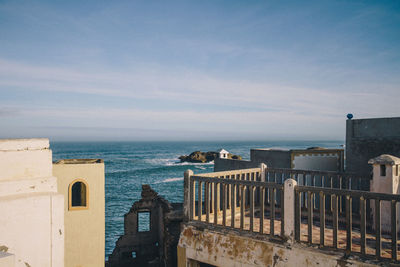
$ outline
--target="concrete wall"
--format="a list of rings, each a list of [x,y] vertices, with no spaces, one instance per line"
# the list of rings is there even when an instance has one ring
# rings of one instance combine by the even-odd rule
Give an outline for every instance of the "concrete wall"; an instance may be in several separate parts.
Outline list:
[[[8,139],[0,141],[0,245],[1,251],[14,254],[15,260],[15,266],[22,267],[31,266],[52,267],[64,266],[64,218],[63,209],[64,199],[62,195],[57,193],[57,180],[52,175],[52,169],[51,152],[48,139]]]
[[[268,167],[277,168],[291,168],[291,151],[289,150],[264,149],[263,149],[251,149],[250,152],[250,157],[251,161],[259,164],[260,163],[265,163]]]
[[[214,172],[252,168],[257,168],[262,162],[270,168],[278,168],[310,170],[333,171],[343,171],[344,167],[344,162],[343,149],[315,149],[293,150],[260,149],[251,149],[250,154],[251,161],[224,159],[215,159]]]
[[[331,251],[324,251],[303,246],[297,243],[289,246],[276,242],[273,243],[269,241],[256,239],[249,236],[239,235],[228,231],[224,232],[220,232],[206,229],[197,229],[196,227],[185,225],[182,230],[178,246],[178,267],[186,267],[192,260],[216,266],[244,267],[247,266],[300,266],[322,266],[326,267],[333,266],[373,266],[354,258],[350,259],[342,253],[335,253]]]
[[[374,158],[382,154],[390,154],[400,158],[400,117],[393,118],[361,119],[346,120],[346,171],[351,172],[355,172],[367,175],[371,175],[372,167],[367,163],[369,159]]]
[[[291,157],[292,158],[291,163],[291,167],[294,169],[310,170],[325,171],[343,171],[343,150],[339,149],[325,149],[321,150],[293,150]]]
[[[105,181],[104,172],[104,163],[99,160],[62,160],[53,164],[53,173],[58,179],[58,192],[64,195],[65,201],[63,208],[65,215],[65,267],[76,267],[80,266],[91,267],[104,266],[105,260],[104,252],[105,250],[105,200],[104,185]],[[87,183],[88,205],[88,209],[69,210],[68,201],[68,189],[71,183],[77,179],[83,180]]]
[[[254,168],[258,167],[259,164],[249,161],[242,160],[228,159],[216,158],[214,161],[214,172],[224,171],[229,170],[234,170],[243,169]]]

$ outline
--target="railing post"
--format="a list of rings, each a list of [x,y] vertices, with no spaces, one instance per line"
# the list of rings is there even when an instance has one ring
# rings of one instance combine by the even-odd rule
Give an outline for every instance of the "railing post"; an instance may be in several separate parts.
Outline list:
[[[190,202],[191,196],[194,192],[191,192],[190,187],[190,179],[193,174],[194,174],[192,170],[186,170],[184,173],[184,203],[183,207],[184,215],[184,221],[187,222],[189,221],[191,210]]]
[[[264,182],[265,182],[266,173],[267,165],[263,163],[261,163],[260,166],[260,177],[259,181]]]
[[[295,192],[294,190],[297,185],[297,182],[293,179],[287,179],[284,183],[284,188],[283,192],[284,196],[284,214],[283,218],[284,224],[284,231],[283,235],[287,238],[288,242],[293,243],[295,235]]]

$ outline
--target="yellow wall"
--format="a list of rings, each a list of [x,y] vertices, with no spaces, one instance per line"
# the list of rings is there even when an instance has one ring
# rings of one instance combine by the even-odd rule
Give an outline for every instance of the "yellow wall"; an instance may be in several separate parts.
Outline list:
[[[64,195],[65,199],[64,204],[65,216],[65,267],[95,267],[104,266],[105,259],[104,255],[105,251],[105,200],[104,185],[105,181],[104,170],[104,163],[99,160],[63,160],[53,164],[53,175],[58,178],[58,192]],[[89,207],[86,209],[68,210],[69,185],[76,179],[81,179],[87,182],[88,188],[88,200]]]

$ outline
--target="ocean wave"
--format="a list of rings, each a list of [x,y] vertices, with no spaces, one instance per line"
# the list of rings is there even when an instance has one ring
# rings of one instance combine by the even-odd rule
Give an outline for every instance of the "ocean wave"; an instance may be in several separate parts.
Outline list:
[[[214,164],[214,161],[210,161],[212,162],[204,163],[200,163],[184,162],[179,162],[167,163],[166,166],[184,166],[189,165],[191,166],[212,165]]]
[[[161,181],[154,182],[153,184],[168,183],[170,182],[181,181],[183,180],[183,177],[178,177],[174,178],[168,178]]]

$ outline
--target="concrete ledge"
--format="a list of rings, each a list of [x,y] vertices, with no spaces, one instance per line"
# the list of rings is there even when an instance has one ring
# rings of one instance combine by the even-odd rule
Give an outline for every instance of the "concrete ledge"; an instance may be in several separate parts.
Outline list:
[[[51,192],[57,192],[57,177],[47,177],[45,178],[37,178],[22,180],[12,180],[0,181],[0,197],[8,196],[13,195],[17,195],[30,193]]]
[[[49,149],[49,139],[45,138],[34,138],[32,139],[0,139],[0,151],[12,151],[31,150],[36,150]]]
[[[342,253],[338,253],[334,251],[324,251],[308,247],[301,244],[296,244],[290,245],[286,243],[282,243],[260,240],[246,236],[231,233],[228,231],[220,232],[207,229],[201,229],[187,224],[183,226],[178,246],[178,253],[179,259],[178,266],[186,266],[186,263],[192,260],[218,266],[231,266],[235,267],[252,266],[321,266],[374,266],[380,263],[362,261],[356,258],[347,257]]]

